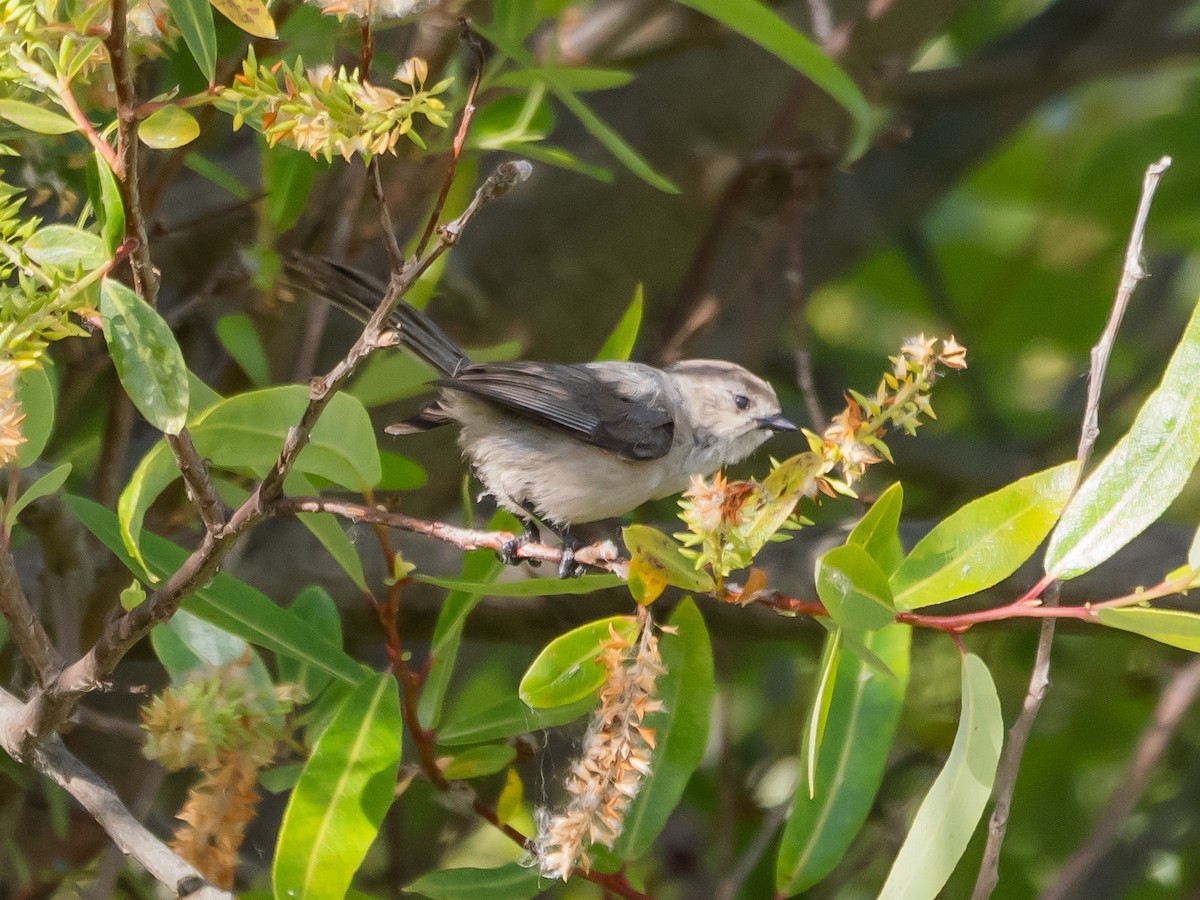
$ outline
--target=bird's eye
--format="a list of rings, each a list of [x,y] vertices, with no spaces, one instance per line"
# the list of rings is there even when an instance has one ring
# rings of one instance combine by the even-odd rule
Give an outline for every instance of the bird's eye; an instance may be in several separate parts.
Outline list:
[[[750,405],[750,399],[744,395],[739,394],[734,396],[734,403],[739,410],[746,410]]]

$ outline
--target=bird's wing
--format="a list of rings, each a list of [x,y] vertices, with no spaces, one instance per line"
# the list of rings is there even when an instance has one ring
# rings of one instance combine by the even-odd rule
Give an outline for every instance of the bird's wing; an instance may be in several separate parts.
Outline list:
[[[561,429],[586,443],[634,460],[652,460],[664,456],[670,449],[674,433],[674,418],[662,393],[658,373],[648,367],[631,364],[566,365],[525,362],[474,364],[459,372],[456,377],[437,380],[436,385],[482,398],[540,425]]]

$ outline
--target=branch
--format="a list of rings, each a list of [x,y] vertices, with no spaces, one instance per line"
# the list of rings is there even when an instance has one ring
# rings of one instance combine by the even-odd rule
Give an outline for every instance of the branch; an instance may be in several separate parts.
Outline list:
[[[1055,629],[1055,618],[1043,619],[1028,688],[1019,716],[1011,728],[1001,756],[994,785],[995,800],[988,830],[988,837],[971,900],[987,900],[999,882],[999,858],[1007,827],[1021,761],[1032,727],[1050,683],[1051,648]],[[1099,340],[1091,351],[1087,396],[1077,453],[1078,471],[1072,493],[1078,490],[1099,433],[1098,416],[1100,397],[1107,365],[1122,320],[1136,286],[1147,275],[1141,261],[1145,227],[1153,197],[1159,181],[1171,162],[1170,157],[1164,157],[1147,168],[1116,295],[1108,320]],[[1057,583],[1046,585],[1052,608],[1057,599]]]
[[[1062,900],[1070,895],[1082,879],[1110,848],[1119,836],[1121,826],[1132,812],[1145,790],[1151,775],[1186,713],[1191,707],[1200,691],[1200,659],[1194,659],[1176,672],[1161,695],[1150,723],[1139,739],[1126,769],[1097,819],[1096,827],[1088,839],[1067,862],[1055,883],[1042,896],[1042,900]]]
[[[425,520],[390,511],[381,506],[371,506],[327,498],[302,498],[280,497],[271,506],[275,514],[290,515],[308,512],[327,512],[352,521],[368,523],[425,535],[451,544],[463,550],[488,549],[499,551],[516,536],[510,532],[463,528],[436,521]],[[611,540],[578,548],[574,554],[574,561],[625,577],[629,560],[621,558]],[[552,563],[561,562],[563,552],[561,548],[539,543],[525,543],[516,548],[514,555],[519,558]]]
[[[26,756],[28,762],[70,794],[95,819],[121,851],[135,860],[159,882],[177,895],[200,900],[230,900],[233,895],[208,885],[196,869],[176,855],[133,816],[110,786],[69,752],[56,735]],[[9,726],[23,715],[22,703],[11,694],[0,688],[0,747],[15,757],[23,750],[12,738],[16,730]]]
[[[34,614],[23,589],[10,552],[6,550],[0,554],[0,608],[10,632],[25,660],[29,663],[38,686],[43,687],[51,683],[61,670],[63,664],[40,621]]]
[[[147,634],[156,623],[168,621],[185,598],[213,578],[236,541],[268,516],[296,459],[310,439],[311,431],[334,394],[347,383],[365,357],[382,345],[388,316],[423,271],[456,242],[463,229],[485,204],[501,196],[529,175],[532,166],[523,161],[503,163],[481,186],[462,215],[439,230],[439,240],[420,259],[410,260],[401,274],[393,276],[384,299],[345,358],[325,376],[311,383],[309,403],[299,423],[291,429],[279,456],[270,473],[218,532],[207,531],[199,547],[142,604],[110,621],[90,651],[60,674],[51,685],[34,693],[21,716],[13,718],[7,725],[18,733],[4,737],[26,754],[66,720],[81,696],[99,687],[131,647]]]

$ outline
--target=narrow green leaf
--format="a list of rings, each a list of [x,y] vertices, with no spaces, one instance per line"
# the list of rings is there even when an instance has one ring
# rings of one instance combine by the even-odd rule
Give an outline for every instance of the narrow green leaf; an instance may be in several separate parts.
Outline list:
[[[133,404],[152,425],[167,434],[175,435],[184,427],[188,406],[188,379],[182,353],[169,327],[159,314],[128,287],[115,279],[105,278],[101,285],[100,308],[106,340],[119,378]]]
[[[321,164],[304,152],[280,144],[273,147],[263,147],[264,210],[267,220],[277,233],[288,231],[296,222],[306,207],[313,182]]]
[[[427,677],[423,681],[418,706],[418,718],[423,728],[436,729],[440,724],[443,704],[457,657],[467,617],[484,596],[480,593],[452,590],[442,603],[431,643]],[[494,580],[503,567],[491,550],[475,550],[464,555],[462,570],[464,581],[488,584]],[[493,518],[493,524],[499,516]]]
[[[23,491],[7,511],[5,518],[5,529],[10,530],[20,514],[31,502],[54,493],[64,484],[72,469],[71,463],[65,463],[55,467],[38,478]]]
[[[216,32],[211,7],[207,0],[167,0],[167,6],[172,18],[179,29],[192,56],[208,83],[213,83],[215,79],[215,66],[217,54]]]
[[[901,482],[896,482],[883,492],[859,522],[855,525],[847,539],[846,544],[856,544],[862,547],[889,577],[900,565],[903,559],[903,551],[898,532],[903,503],[903,488]]]
[[[826,636],[819,667],[816,688],[808,717],[806,718],[801,745],[801,758],[804,768],[809,798],[814,799],[817,782],[816,768],[820,749],[823,742],[830,708],[833,700],[840,655],[842,628],[836,628]]]
[[[39,228],[26,242],[23,249],[30,259],[42,266],[58,269],[68,273],[73,273],[79,270],[93,270],[105,265],[112,257],[101,236],[73,226],[54,224]]]
[[[890,579],[897,609],[908,610],[956,599],[991,587],[1013,573],[1033,553],[1055,523],[1072,490],[1078,466],[1074,461],[1033,474],[969,503],[944,520],[920,541]]]
[[[757,44],[809,78],[843,107],[855,121],[855,132],[851,159],[857,158],[866,147],[870,135],[871,111],[869,103],[849,75],[818,47],[770,8],[757,0],[676,0],[681,3],[713,18]]]
[[[1001,748],[1003,729],[1002,711],[992,678],[984,662],[972,653],[963,657],[962,684],[962,709],[957,733],[947,761],[922,803],[879,896],[881,900],[932,900],[937,897],[956,866],[978,824],[990,795]]]
[[[197,450],[213,467],[263,476],[276,459],[289,430],[299,420],[308,401],[308,389],[301,385],[287,385],[243,393],[216,402],[190,420],[190,433]],[[380,480],[381,470],[373,426],[363,406],[346,394],[338,394],[332,399],[311,434],[310,442],[297,458],[294,472],[321,477],[356,492],[371,488]],[[139,463],[117,503],[127,550],[135,556],[144,516],[152,501],[180,475],[167,445],[163,441],[153,447]]]
[[[253,200],[254,193],[243,184],[226,169],[195,152],[187,152],[184,161],[185,166],[228,192],[237,199],[245,201]]]
[[[334,601],[325,589],[317,585],[311,585],[298,592],[289,609],[290,613],[308,623],[335,649],[342,646],[342,631],[339,611]],[[277,663],[280,681],[298,684],[303,688],[306,698],[311,700],[317,697],[332,679],[329,672],[289,656],[278,656]]]
[[[634,80],[634,74],[625,70],[581,67],[554,67],[548,76],[546,68],[518,69],[507,72],[490,81],[491,86],[525,90],[553,79],[565,89],[578,93],[608,90],[626,86]]]
[[[911,627],[894,625],[865,636],[864,641],[894,675],[883,675],[860,660],[840,660],[825,729],[825,737],[818,753],[813,796],[804,783],[798,784],[776,862],[776,889],[780,895],[793,895],[819,882],[840,862],[868,816],[881,783],[903,703],[909,672]]]
[[[449,780],[463,780],[482,777],[502,771],[516,759],[516,749],[509,743],[499,743],[471,747],[451,753],[450,758],[441,772]]]
[[[552,82],[552,91],[562,104],[578,119],[588,133],[597,140],[632,173],[650,185],[665,193],[677,195],[681,191],[672,181],[659,173],[630,145],[615,131],[591,111],[587,105],[569,90]]]
[[[1195,376],[1200,369],[1200,305],[1197,305],[1178,345],[1166,367],[1161,382],[1144,403],[1129,430],[1083,483],[1066,509],[1047,549],[1047,571],[1059,579],[1071,579],[1088,571],[1109,558],[1160,517],[1185,486],[1200,456],[1200,380]]]
[[[1189,611],[1143,607],[1093,609],[1094,616],[1104,625],[1139,634],[1161,643],[1195,652],[1200,652],[1200,615]]]
[[[381,470],[381,476],[377,488],[383,491],[402,491],[413,490],[424,486],[427,482],[427,472],[422,466],[410,459],[399,454],[381,450],[379,454]]]
[[[660,639],[660,650],[667,671],[657,682],[657,697],[663,701],[664,708],[648,716],[646,724],[656,730],[652,771],[625,815],[623,829],[615,847],[616,854],[623,859],[638,859],[647,852],[681,799],[690,777],[702,760],[707,743],[716,688],[711,643],[704,620],[693,600],[689,596],[674,610],[669,623],[677,633],[665,632]]]
[[[277,35],[274,21],[264,0],[210,0],[211,4],[235,25],[247,33],[259,38],[274,39]]]
[[[171,678],[173,684],[182,683],[190,672],[202,667],[205,663],[186,644],[181,637],[165,625],[157,625],[152,630],[150,636],[153,651]],[[186,614],[180,609],[175,615]]]
[[[861,545],[849,543],[826,552],[817,562],[815,577],[818,596],[835,622],[852,632],[873,631],[892,623],[895,617],[892,594],[887,577],[875,561]]]
[[[23,468],[31,466],[42,454],[54,429],[57,397],[56,382],[51,378],[52,366],[47,355],[43,356],[41,365],[21,371],[19,378],[17,396],[25,417],[22,421],[22,432],[25,440],[18,449],[18,463]]]
[[[273,895],[280,900],[296,900],[344,897],[392,802],[401,750],[401,718],[398,684],[389,673],[367,679],[347,697],[319,739],[291,795],[281,826],[272,873]]]
[[[436,577],[414,573],[414,579],[451,590],[497,597],[535,597],[586,594],[619,586],[623,583],[619,576],[608,574],[587,574],[573,579],[541,578],[531,578],[518,581],[506,581],[489,583]]]
[[[440,870],[427,873],[404,887],[404,893],[419,895],[430,900],[477,900],[482,896],[497,900],[529,900],[544,891],[547,885],[543,884],[538,868],[522,866],[516,862],[493,868],[465,868]]]
[[[257,646],[277,654],[293,657],[350,684],[357,684],[363,679],[364,667],[331,642],[327,631],[291,612],[283,609],[255,588],[226,574],[220,574],[184,601],[183,609]],[[122,539],[117,518],[111,511],[87,499],[68,495],[64,500],[80,521],[139,578],[150,580],[168,576],[186,560],[188,552],[168,540],[148,533],[143,536],[142,546],[148,572],[127,552]]]
[[[563,706],[584,698],[598,689],[605,682],[606,670],[599,659],[603,646],[612,639],[613,632],[630,642],[636,639],[638,631],[637,620],[632,616],[613,616],[580,626],[552,640],[541,652],[529,667],[521,681],[518,692],[521,699],[531,707],[540,708]]]
[[[218,338],[230,355],[256,387],[265,387],[270,381],[269,363],[256,327],[248,315],[242,314],[231,314],[218,319],[215,328]]]
[[[546,709],[532,709],[516,696],[504,698],[493,706],[474,715],[448,719],[438,732],[438,743],[447,746],[466,745],[509,738],[567,724],[590,712],[596,703],[590,694],[573,703]]]
[[[496,149],[516,148],[532,142],[542,141],[554,130],[556,118],[553,107],[546,96],[547,92],[544,84],[537,84],[525,95],[515,95],[503,96],[486,104],[472,118],[467,146],[477,149]]]
[[[124,240],[126,223],[124,207],[117,181],[108,164],[97,151],[89,159],[87,168],[89,187],[104,243],[110,256],[115,253]]]
[[[355,586],[365,592],[367,588],[362,561],[355,544],[346,533],[339,519],[331,513],[300,513],[296,517],[320,542],[347,575]]]
[[[39,134],[52,135],[67,134],[78,130],[73,120],[56,111],[27,102],[4,98],[0,100],[0,118],[6,119],[19,127]]]
[[[196,139],[200,133],[199,123],[188,111],[173,105],[169,104],[155,111],[142,122],[137,134],[142,142],[153,149],[173,149],[187,145]]]
[[[643,314],[643,287],[640,282],[635,289],[633,298],[617,324],[607,337],[596,356],[597,362],[610,360],[625,361],[630,358],[636,342]]]

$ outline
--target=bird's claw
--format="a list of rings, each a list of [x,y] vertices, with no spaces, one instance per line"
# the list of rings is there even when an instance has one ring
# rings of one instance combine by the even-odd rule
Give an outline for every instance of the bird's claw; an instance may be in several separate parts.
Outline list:
[[[540,542],[540,533],[535,524],[528,523],[521,535],[515,536],[504,542],[496,552],[499,559],[505,566],[513,566],[525,562],[535,568],[540,567],[542,560],[534,559],[525,559],[518,556],[519,549],[527,544]]]
[[[558,575],[560,579],[569,579],[579,577],[587,571],[587,566],[581,563],[576,563],[574,558],[576,548],[572,546],[564,546],[562,549],[562,554],[558,570]]]

